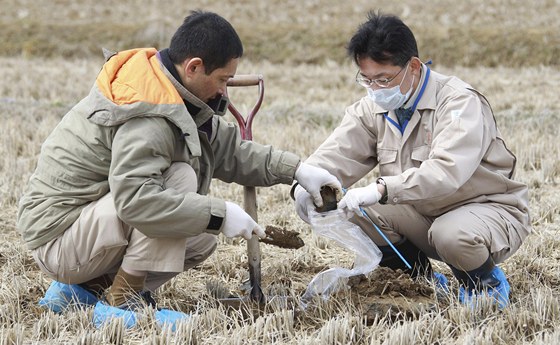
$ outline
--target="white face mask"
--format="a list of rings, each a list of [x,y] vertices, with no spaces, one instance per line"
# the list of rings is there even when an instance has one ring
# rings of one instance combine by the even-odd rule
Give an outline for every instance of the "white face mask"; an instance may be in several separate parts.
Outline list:
[[[410,88],[406,94],[402,94],[400,90],[401,85],[408,70],[408,65],[407,69],[400,84],[391,88],[384,88],[373,90],[371,88],[367,88],[367,92],[369,97],[377,104],[381,107],[387,110],[394,110],[399,108],[404,104],[411,94],[414,81],[414,76],[413,76]]]

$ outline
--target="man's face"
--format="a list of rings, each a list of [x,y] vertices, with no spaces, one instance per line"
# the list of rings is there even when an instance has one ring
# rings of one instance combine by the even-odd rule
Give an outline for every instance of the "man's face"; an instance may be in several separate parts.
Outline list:
[[[418,57],[412,57],[404,67],[390,64],[382,64],[375,61],[368,57],[357,60],[359,69],[356,80],[360,85],[376,90],[384,88],[390,88],[398,86],[402,94],[406,94],[409,90],[414,93],[421,79],[422,63]]]
[[[386,88],[401,84],[401,87],[404,79],[410,78],[410,73],[401,73],[409,67],[408,64],[404,67],[397,66],[389,64],[381,64],[368,57],[364,58],[358,60],[359,70],[356,80],[360,79],[364,81],[361,84],[369,83],[369,87],[373,89]],[[406,87],[407,88],[411,87],[409,83]]]
[[[210,100],[225,94],[227,81],[235,75],[239,60],[240,59],[236,58],[229,61],[227,65],[221,68],[218,68],[207,75],[203,62],[195,66],[191,66],[187,65],[187,69],[189,69],[186,73],[187,77],[185,81],[185,87],[194,95],[201,100],[206,103]]]

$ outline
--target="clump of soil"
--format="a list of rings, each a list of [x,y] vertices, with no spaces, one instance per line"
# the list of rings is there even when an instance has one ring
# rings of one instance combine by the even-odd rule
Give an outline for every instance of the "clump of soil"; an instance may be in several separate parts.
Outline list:
[[[324,212],[331,211],[337,209],[337,205],[340,196],[338,195],[336,190],[328,186],[322,186],[320,192],[322,199],[323,203],[323,207],[317,207],[314,209],[318,212]]]
[[[372,321],[378,316],[388,316],[392,318],[403,317],[414,317],[419,315],[423,311],[434,308],[436,301],[434,289],[426,280],[412,280],[408,274],[404,273],[400,270],[394,271],[391,269],[383,267],[379,267],[368,277],[362,276],[356,276],[349,279],[348,284],[350,287],[352,303],[361,309],[367,320]]]
[[[260,239],[260,243],[261,242],[277,246],[282,248],[293,249],[297,249],[303,247],[305,243],[299,236],[298,232],[288,230],[284,228],[280,228],[272,225],[268,225],[265,229],[266,236],[264,239]]]

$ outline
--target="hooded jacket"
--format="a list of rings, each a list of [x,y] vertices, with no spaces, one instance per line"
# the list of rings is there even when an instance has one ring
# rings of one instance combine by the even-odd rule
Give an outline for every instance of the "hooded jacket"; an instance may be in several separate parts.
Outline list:
[[[237,127],[221,118],[206,104],[186,90],[162,64],[154,48],[121,51],[107,59],[89,94],[68,112],[42,145],[36,169],[19,204],[17,228],[29,248],[34,249],[56,238],[75,222],[86,205],[111,191],[119,219],[150,237],[190,237],[204,232],[219,234],[225,215],[225,201],[207,195],[212,178],[243,185],[262,186],[292,182],[299,159],[296,155],[253,142],[242,140]],[[198,188],[197,193],[182,194],[166,187],[162,174],[174,162],[186,162],[196,171]],[[200,109],[195,115],[188,112],[185,101]],[[212,123],[212,131],[201,131],[201,125]]]

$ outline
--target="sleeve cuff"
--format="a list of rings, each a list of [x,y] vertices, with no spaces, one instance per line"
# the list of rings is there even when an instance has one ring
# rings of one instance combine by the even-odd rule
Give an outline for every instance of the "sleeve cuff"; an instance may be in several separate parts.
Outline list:
[[[280,159],[276,173],[279,177],[282,183],[286,183],[288,184],[293,182],[295,175],[296,170],[300,163],[300,157],[290,152],[285,151],[281,153]]]
[[[401,176],[397,175],[398,176],[390,176],[380,177],[385,183],[386,191],[387,195],[386,204],[397,204],[401,202],[400,195],[401,197],[403,182]]]
[[[206,232],[211,234],[218,235],[221,231],[224,221],[226,211],[225,201],[217,198],[210,198],[210,216],[208,224],[206,230]]]

